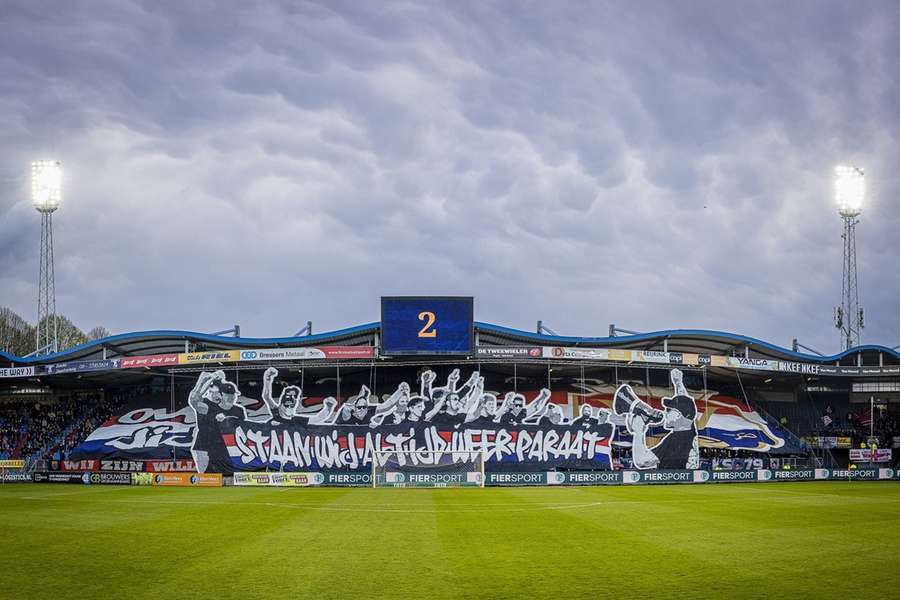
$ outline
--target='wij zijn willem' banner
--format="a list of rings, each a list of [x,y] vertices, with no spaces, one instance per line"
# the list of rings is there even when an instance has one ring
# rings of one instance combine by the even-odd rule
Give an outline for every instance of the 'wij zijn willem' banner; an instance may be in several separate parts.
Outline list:
[[[141,459],[89,458],[91,459],[67,460],[50,460],[50,470],[57,471],[84,472],[196,472],[196,467],[192,459]]]

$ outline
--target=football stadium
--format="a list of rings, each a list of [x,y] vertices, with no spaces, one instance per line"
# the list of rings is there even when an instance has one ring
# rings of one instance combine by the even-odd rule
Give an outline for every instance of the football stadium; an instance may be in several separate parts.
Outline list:
[[[473,597],[520,597],[525,587],[537,597],[612,594],[695,595],[700,588],[717,597],[850,595],[865,581],[867,591],[892,589],[898,581],[886,563],[898,539],[896,512],[900,475],[892,450],[900,440],[893,410],[900,391],[900,353],[884,346],[861,346],[824,358],[725,331],[675,330],[596,337],[563,337],[476,321],[472,297],[383,297],[380,321],[324,333],[265,339],[163,330],[114,335],[58,352],[25,358],[3,354],[0,381],[3,540],[15,553],[3,570],[1,590],[15,589],[24,597],[157,596],[171,589],[184,597],[301,596],[320,597]]]
[[[499,599],[887,599],[900,588],[892,558],[900,544],[900,280],[897,276],[900,181],[900,1],[732,2],[501,1],[53,2],[2,0],[0,24],[0,600]]]

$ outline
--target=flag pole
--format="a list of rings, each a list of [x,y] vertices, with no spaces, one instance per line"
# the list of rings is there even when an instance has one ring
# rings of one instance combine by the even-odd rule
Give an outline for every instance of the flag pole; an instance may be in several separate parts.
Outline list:
[[[874,396],[870,396],[870,438],[874,436]]]

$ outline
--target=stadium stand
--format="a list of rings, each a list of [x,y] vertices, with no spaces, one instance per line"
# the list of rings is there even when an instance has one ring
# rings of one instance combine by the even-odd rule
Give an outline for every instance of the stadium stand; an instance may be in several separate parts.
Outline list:
[[[112,394],[108,397],[95,393],[74,393],[53,402],[27,400],[0,403],[0,459],[24,459],[30,468],[41,459],[67,459],[71,451],[95,429],[111,417],[128,401],[143,394],[149,397],[161,396],[140,388]],[[835,399],[829,402],[770,402],[759,400],[753,402],[754,407],[771,420],[780,423],[783,430],[790,435],[799,453],[806,451],[800,437],[810,435],[851,436],[854,447],[869,437],[868,411],[859,409],[853,411],[846,400]],[[874,430],[881,447],[889,447],[893,437],[900,435],[900,418],[891,412],[876,416]],[[701,458],[707,462],[726,459],[751,459],[760,457],[759,453],[742,450],[703,448]],[[631,452],[629,448],[616,449],[616,459],[620,466],[631,467]],[[834,415],[828,424],[822,420],[822,415]]]
[[[579,337],[538,334],[475,321],[476,355],[496,390],[553,388],[554,400],[574,411],[582,393],[593,398],[594,408],[608,406],[616,386],[628,382],[639,397],[658,399],[668,393],[670,368],[682,365],[685,384],[698,399],[709,390],[718,398],[735,400],[708,413],[725,431],[732,426],[759,434],[760,428],[730,405],[745,403],[769,424],[783,431],[786,443],[771,449],[772,456],[804,455],[807,436],[852,437],[854,446],[867,438],[871,427],[878,435],[881,448],[890,446],[900,420],[886,405],[871,418],[867,400],[854,396],[854,382],[878,383],[879,403],[897,402],[898,396],[892,386],[900,369],[900,352],[883,346],[864,346],[826,357],[807,355],[751,338],[725,332],[693,330],[670,330],[625,336]],[[342,400],[341,390],[358,390],[363,383],[383,394],[405,381],[415,382],[419,365],[427,365],[428,357],[399,364],[362,354],[328,358],[322,348],[380,348],[381,324],[371,323],[326,333],[282,338],[244,338],[170,330],[119,334],[49,355],[21,358],[0,352],[0,366],[8,371],[0,385],[0,456],[28,461],[64,459],[106,420],[119,414],[124,404],[175,410],[184,406],[193,380],[202,369],[226,369],[248,398],[258,399],[265,352],[321,353],[315,361],[294,361],[287,379],[303,388],[305,398],[314,404],[329,396]],[[753,459],[760,454],[736,448],[706,447],[700,451],[703,460]],[[624,466],[631,464],[628,435],[621,425],[611,459]],[[174,371],[184,372],[176,382]]]
[[[754,402],[754,406],[771,416],[787,430],[799,436],[817,435],[848,436],[858,442],[869,437],[871,416],[867,405],[852,406],[848,399],[836,396],[822,400],[803,396],[796,402],[770,402],[758,400]],[[885,442],[895,436],[900,435],[900,418],[896,413],[885,411],[877,411],[875,415],[874,434]]]
[[[0,459],[23,459],[30,468],[37,460],[53,458],[66,458],[69,452],[97,427],[112,415],[121,404],[122,400],[119,396],[107,399],[100,394],[77,392],[53,401],[37,401],[33,400],[11,401],[0,404]]]

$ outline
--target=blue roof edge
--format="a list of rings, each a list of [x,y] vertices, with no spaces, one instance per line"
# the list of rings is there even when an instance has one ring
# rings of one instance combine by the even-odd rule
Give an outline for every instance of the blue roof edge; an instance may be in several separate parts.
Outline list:
[[[830,356],[822,356],[797,352],[753,337],[713,330],[691,329],[676,329],[613,337],[587,337],[548,335],[485,323],[476,323],[477,327],[482,330],[526,338],[542,343],[565,344],[579,343],[588,344],[618,344],[653,340],[679,336],[690,336],[724,338],[750,346],[757,346],[808,362],[833,362],[862,351],[878,351],[900,358],[900,352],[883,345],[864,345],[852,348]]]
[[[99,348],[107,344],[115,344],[139,339],[156,337],[163,338],[188,338],[195,340],[223,343],[234,345],[249,346],[271,344],[300,343],[305,344],[377,330],[381,324],[376,322],[313,335],[272,338],[251,338],[222,336],[182,330],[156,330],[118,334],[95,340],[90,341],[56,353],[26,358],[14,356],[0,351],[0,355],[13,362],[27,364],[48,362],[69,356],[84,350]]]
[[[747,336],[714,330],[690,329],[676,329],[613,337],[590,337],[546,335],[483,322],[476,322],[475,327],[481,331],[515,336],[541,344],[559,345],[574,344],[616,345],[682,336],[692,336],[725,339],[750,346],[754,346],[805,362],[825,363],[834,362],[863,351],[877,351],[900,359],[900,352],[883,345],[863,345],[829,356],[822,356],[797,352],[768,342]],[[118,334],[95,340],[52,354],[25,358],[16,356],[0,351],[0,356],[11,362],[25,365],[56,361],[82,351],[101,347],[106,344],[112,344],[153,337],[185,338],[246,347],[256,345],[321,342],[340,337],[377,331],[380,327],[379,321],[313,335],[270,338],[240,338],[214,335],[182,330],[156,330]]]

